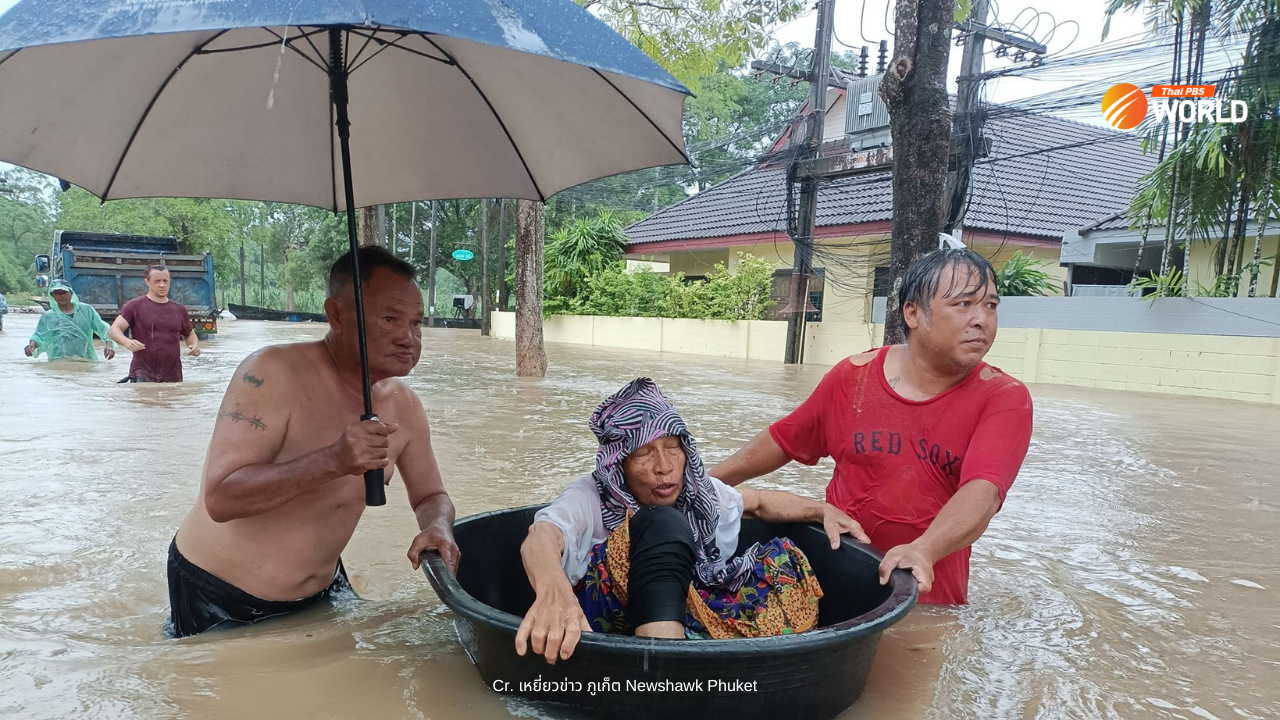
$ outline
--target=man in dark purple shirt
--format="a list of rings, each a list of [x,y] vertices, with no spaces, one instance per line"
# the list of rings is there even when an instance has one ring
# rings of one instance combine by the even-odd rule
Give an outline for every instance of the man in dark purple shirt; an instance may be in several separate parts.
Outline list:
[[[133,353],[129,374],[122,382],[179,382],[183,381],[180,342],[185,341],[190,356],[194,357],[200,354],[198,340],[184,306],[168,298],[171,281],[170,271],[158,265],[152,265],[145,271],[144,278],[148,288],[147,294],[127,302],[113,323],[110,332],[111,338]],[[131,331],[132,339],[125,337],[125,330]]]

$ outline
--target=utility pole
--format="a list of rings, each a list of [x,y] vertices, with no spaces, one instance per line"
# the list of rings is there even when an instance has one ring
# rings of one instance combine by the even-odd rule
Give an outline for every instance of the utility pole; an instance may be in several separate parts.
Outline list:
[[[948,178],[948,190],[949,205],[946,225],[944,231],[959,239],[963,231],[963,220],[967,204],[969,181],[977,152],[981,123],[975,117],[981,82],[979,76],[982,71],[984,36],[979,32],[972,32],[963,38],[964,46],[957,83],[957,98],[952,130],[953,148],[958,144],[960,153],[954,170]],[[970,20],[976,28],[986,28],[990,0],[974,0]]]
[[[260,289],[259,302],[262,307],[266,307],[265,288],[265,250],[264,245],[260,243]]]
[[[416,201],[411,204],[410,242],[409,251],[409,262],[412,264],[414,257],[414,252],[416,241],[416,211],[418,203]]]
[[[1030,54],[1034,66],[1048,49],[1044,45],[1028,38],[1007,34],[988,25],[989,0],[975,0],[970,17],[956,27],[963,33],[958,42],[964,43],[957,84],[957,97],[952,129],[952,153],[956,156],[955,168],[948,178],[948,213],[944,230],[958,239],[962,236],[964,216],[967,208],[973,167],[977,158],[986,156],[986,142],[982,135],[983,120],[979,106],[979,96],[984,80],[981,76],[983,70],[984,44],[987,39],[1000,46],[996,54],[1005,53],[1011,47],[1016,49],[1015,58]]]
[[[437,232],[437,201],[431,200],[431,209],[429,250],[428,289],[428,327],[434,327],[436,299],[436,278]]]
[[[239,258],[240,270],[239,277],[241,305],[247,305],[246,299],[245,276],[245,252],[243,243],[241,243],[239,249]]]
[[[489,233],[491,200],[485,198],[481,203],[481,229],[480,233],[481,255],[481,287],[479,308],[481,316],[480,328],[482,336],[488,336],[490,332],[490,321],[489,314],[491,309],[489,281]]]
[[[811,176],[800,179],[800,191],[795,230],[792,239],[794,247],[793,268],[789,307],[792,311],[788,319],[785,360],[786,364],[800,364],[803,358],[806,311],[808,304],[813,245],[815,238],[817,199],[819,187],[818,178]],[[823,144],[827,89],[830,70],[830,49],[835,0],[819,0],[819,5],[814,55],[808,79],[811,87],[807,132],[803,140],[805,147],[796,156],[797,161],[816,158]],[[788,174],[788,182],[795,182],[795,161]]]

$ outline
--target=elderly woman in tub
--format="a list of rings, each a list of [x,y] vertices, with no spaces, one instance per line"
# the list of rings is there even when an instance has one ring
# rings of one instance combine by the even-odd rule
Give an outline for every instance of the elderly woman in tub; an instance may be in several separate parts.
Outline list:
[[[786,538],[755,545],[735,559],[741,518],[746,513],[770,522],[821,522],[836,549],[842,532],[868,543],[860,525],[836,507],[788,493],[732,488],[707,475],[685,423],[653,380],[640,377],[603,402],[589,419],[600,444],[593,473],[572,483],[554,503],[538,512],[520,553],[536,598],[515,636],[516,651],[523,656],[530,647],[550,663],[571,657],[582,632],[593,631],[672,639],[755,637],[803,632],[815,626],[821,590],[805,555]]]

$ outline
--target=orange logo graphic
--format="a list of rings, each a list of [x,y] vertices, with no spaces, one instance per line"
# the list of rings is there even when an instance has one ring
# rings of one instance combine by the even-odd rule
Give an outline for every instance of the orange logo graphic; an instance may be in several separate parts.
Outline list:
[[[1105,120],[1114,127],[1121,130],[1129,130],[1138,126],[1147,114],[1148,108],[1147,98],[1140,88],[1131,84],[1122,83],[1112,86],[1103,96],[1101,107]]]

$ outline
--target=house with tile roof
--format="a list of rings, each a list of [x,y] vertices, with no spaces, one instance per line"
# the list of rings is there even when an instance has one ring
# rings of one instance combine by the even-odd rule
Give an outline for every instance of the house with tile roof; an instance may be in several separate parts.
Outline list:
[[[1137,272],[1141,276],[1159,272],[1164,248],[1166,227],[1157,225],[1150,227],[1144,237],[1142,230],[1129,220],[1123,211],[1106,216],[1085,226],[1064,232],[1060,263],[1067,270],[1066,281],[1073,296],[1123,296],[1129,294],[1128,284]],[[1270,220],[1261,243],[1256,242],[1261,225],[1253,218],[1245,224],[1243,242],[1234,245],[1237,251],[1236,265],[1242,267],[1251,262],[1256,243],[1260,246],[1263,263],[1259,270],[1258,296],[1272,296],[1280,268],[1273,260],[1280,256],[1280,217]],[[1185,268],[1191,286],[1213,287],[1217,276],[1217,248],[1199,240],[1192,244],[1192,255],[1188,263],[1184,257],[1184,235],[1178,232],[1168,260],[1170,267]],[[1243,298],[1248,296],[1249,277],[1247,269],[1236,293]],[[1222,241],[1218,238],[1212,238],[1214,245]]]
[[[1066,281],[1066,269],[1058,266],[1064,234],[1125,210],[1140,177],[1151,169],[1155,160],[1143,154],[1138,136],[1040,114],[1016,111],[996,105],[989,107],[983,133],[991,147],[975,164],[961,240],[999,265],[1019,250],[1050,263],[1045,269]],[[766,157],[745,171],[627,227],[627,257],[696,279],[721,262],[732,269],[742,252],[764,258],[776,265],[772,319],[784,319],[794,247],[787,231],[788,203],[785,160],[790,130],[786,131]],[[823,182],[818,201],[809,321],[865,323],[870,319],[873,297],[887,293],[890,231],[893,207],[890,171],[886,169]],[[885,131],[852,131],[847,112],[851,77],[833,74],[829,87],[823,155],[863,150],[889,141]],[[855,113],[863,116],[868,97],[855,104]]]

